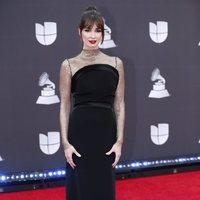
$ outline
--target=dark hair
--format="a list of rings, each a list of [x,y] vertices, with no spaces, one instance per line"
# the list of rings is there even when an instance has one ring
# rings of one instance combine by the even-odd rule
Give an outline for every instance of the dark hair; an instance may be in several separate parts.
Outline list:
[[[99,30],[100,28],[102,35],[102,41],[103,43],[104,35],[104,22],[103,18],[101,14],[97,9],[95,6],[90,6],[83,12],[79,25],[80,31],[81,33],[84,28],[92,28],[94,24],[95,25],[96,25]]]

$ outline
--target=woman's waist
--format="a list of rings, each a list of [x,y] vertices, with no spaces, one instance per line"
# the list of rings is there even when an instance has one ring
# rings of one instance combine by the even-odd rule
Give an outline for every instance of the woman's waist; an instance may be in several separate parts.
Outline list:
[[[87,94],[82,95],[84,94],[80,94],[78,95],[73,95],[73,107],[82,106],[92,106],[107,107],[111,107],[111,108],[113,107],[114,99],[114,95],[100,95],[94,94],[96,95],[89,94],[85,95]]]
[[[106,102],[100,101],[83,101],[81,102],[77,102],[73,104],[73,109],[77,108],[78,107],[100,107],[109,108],[113,109],[113,104],[112,102],[108,102],[104,101]]]

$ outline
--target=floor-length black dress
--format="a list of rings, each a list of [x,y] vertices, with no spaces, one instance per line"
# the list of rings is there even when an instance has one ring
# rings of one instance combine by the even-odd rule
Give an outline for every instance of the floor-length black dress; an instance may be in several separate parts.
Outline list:
[[[72,169],[68,163],[66,173],[67,200],[115,200],[115,176],[112,164],[114,160],[114,153],[107,155],[104,153],[108,152],[116,141],[116,118],[113,106],[115,94],[119,78],[118,70],[114,67],[108,64],[93,64],[91,65],[87,65],[81,68],[72,76],[71,89],[73,100],[73,107],[70,115],[69,122],[68,137],[69,141],[82,156],[78,157],[73,153],[73,159],[76,165],[75,169]]]

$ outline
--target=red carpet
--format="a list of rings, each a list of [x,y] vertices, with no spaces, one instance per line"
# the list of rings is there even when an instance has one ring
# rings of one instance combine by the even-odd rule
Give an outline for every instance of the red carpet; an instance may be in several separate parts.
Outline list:
[[[116,182],[117,196],[117,200],[200,200],[200,172],[187,172],[185,173],[148,177],[130,179],[124,180],[120,180]],[[31,191],[16,192],[14,193],[0,194],[0,200],[60,200],[65,200],[65,190],[62,186],[61,188],[46,189]]]

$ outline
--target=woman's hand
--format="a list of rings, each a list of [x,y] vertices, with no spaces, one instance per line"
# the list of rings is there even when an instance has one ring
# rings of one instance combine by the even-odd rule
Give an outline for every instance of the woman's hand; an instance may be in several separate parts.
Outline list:
[[[111,150],[106,153],[106,155],[110,155],[111,153],[115,153],[115,160],[113,164],[111,165],[114,167],[115,167],[119,160],[121,156],[122,144],[123,143],[117,142],[112,146]]]
[[[72,156],[74,152],[78,157],[82,157],[81,156],[71,144],[69,144],[65,149],[64,151],[66,159],[67,159],[67,161],[72,168],[74,169],[75,165],[76,166],[74,162],[73,161]]]

